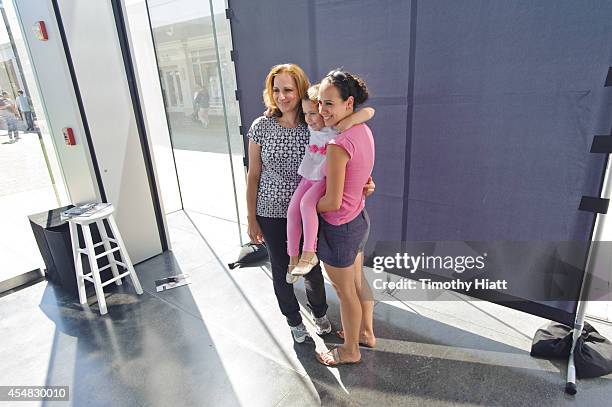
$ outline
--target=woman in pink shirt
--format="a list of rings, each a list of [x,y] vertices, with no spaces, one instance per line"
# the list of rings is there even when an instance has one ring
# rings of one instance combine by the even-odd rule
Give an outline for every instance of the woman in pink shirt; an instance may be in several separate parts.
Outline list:
[[[373,135],[366,124],[358,124],[339,134],[328,143],[326,150],[326,192],[316,206],[321,215],[317,252],[339,296],[343,330],[337,333],[344,338],[344,344],[327,352],[316,355],[319,362],[329,366],[357,363],[361,360],[359,345],[373,347],[376,341],[373,331],[373,302],[371,290],[362,275],[363,251],[369,232],[369,221],[365,207],[364,187],[372,173],[375,153]],[[319,110],[327,127],[333,126],[352,113],[356,107],[367,100],[368,94],[365,82],[358,77],[342,70],[333,70],[322,80],[319,90]]]

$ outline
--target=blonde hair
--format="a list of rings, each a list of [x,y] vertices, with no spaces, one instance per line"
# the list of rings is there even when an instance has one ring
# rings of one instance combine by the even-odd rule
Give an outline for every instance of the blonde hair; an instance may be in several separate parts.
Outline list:
[[[308,78],[302,68],[295,64],[287,63],[273,66],[267,76],[265,82],[263,94],[263,100],[266,107],[271,110],[273,115],[278,117],[283,116],[273,97],[274,77],[282,73],[287,73],[293,78],[296,84],[299,100],[302,100],[305,96],[310,85]],[[298,103],[298,115],[301,121],[304,122],[304,117],[301,105],[301,103]]]
[[[318,103],[319,98],[318,97],[320,84],[318,83],[309,87],[305,95],[302,100],[305,101],[309,101],[314,103]]]

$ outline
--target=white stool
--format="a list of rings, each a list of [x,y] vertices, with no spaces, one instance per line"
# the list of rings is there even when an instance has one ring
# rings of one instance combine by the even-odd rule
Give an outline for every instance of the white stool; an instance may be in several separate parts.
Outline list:
[[[118,285],[122,285],[121,279],[129,275],[138,295],[143,293],[139,280],[136,274],[113,216],[114,209],[112,205],[99,211],[90,216],[69,218],[69,223],[80,304],[85,304],[87,301],[85,287],[85,280],[93,282],[101,315],[107,314],[107,309],[103,288],[114,281]],[[101,242],[94,245],[90,229],[92,223],[96,224],[101,237]],[[84,276],[81,253],[87,255],[89,261],[91,272]],[[114,277],[102,283],[100,277],[100,272],[110,268]],[[80,247],[77,226],[81,226],[85,242],[85,248]],[[109,264],[101,268],[98,267],[98,259],[107,257]],[[104,223],[105,218],[108,222],[114,239],[108,236]],[[104,246],[104,251],[99,254],[95,254],[95,247]],[[114,252],[119,252],[122,261],[115,260]],[[120,274],[117,266],[122,266],[126,271]],[[117,246],[112,247],[111,242]]]

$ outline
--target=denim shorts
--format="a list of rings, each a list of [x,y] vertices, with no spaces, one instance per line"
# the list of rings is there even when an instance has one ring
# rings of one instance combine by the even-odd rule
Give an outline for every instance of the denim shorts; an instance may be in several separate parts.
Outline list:
[[[341,225],[333,225],[325,221],[324,217],[319,217],[319,226],[317,248],[317,255],[322,262],[331,266],[340,268],[349,266],[353,264],[359,251],[363,251],[369,235],[370,223],[368,215],[365,208],[356,218],[349,222]]]

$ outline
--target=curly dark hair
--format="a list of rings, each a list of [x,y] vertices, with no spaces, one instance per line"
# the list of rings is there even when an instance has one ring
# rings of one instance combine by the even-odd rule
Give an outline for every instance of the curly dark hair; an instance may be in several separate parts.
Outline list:
[[[327,74],[324,79],[336,87],[340,94],[342,100],[347,100],[349,96],[353,96],[355,106],[362,104],[368,99],[368,90],[365,81],[356,75],[350,73],[341,69],[334,69]]]

